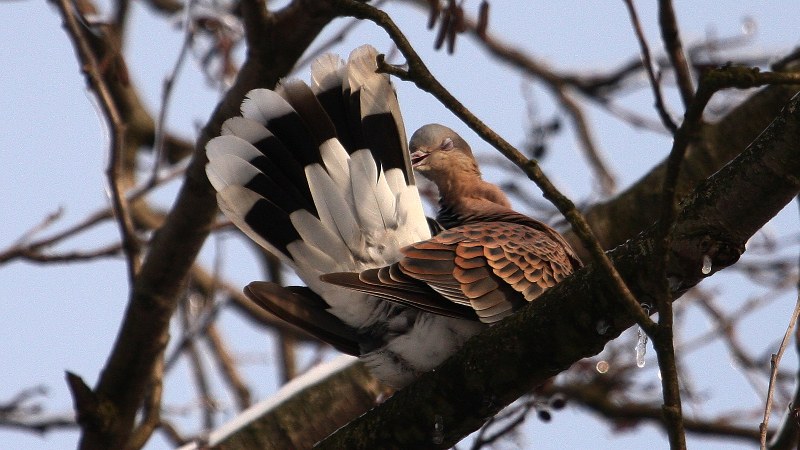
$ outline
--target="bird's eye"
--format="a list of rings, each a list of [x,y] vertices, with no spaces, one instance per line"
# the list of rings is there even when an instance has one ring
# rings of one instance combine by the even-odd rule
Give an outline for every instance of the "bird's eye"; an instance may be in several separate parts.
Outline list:
[[[451,138],[446,138],[442,143],[439,148],[446,151],[451,150],[455,147]]]

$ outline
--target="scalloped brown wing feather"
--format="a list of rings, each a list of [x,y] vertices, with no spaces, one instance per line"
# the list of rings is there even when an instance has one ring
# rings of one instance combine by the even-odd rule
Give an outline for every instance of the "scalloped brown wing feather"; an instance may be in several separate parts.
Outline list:
[[[390,266],[364,272],[360,275],[332,274],[323,276],[323,280],[375,295],[382,298],[431,312],[456,317],[468,317],[463,308],[467,305],[475,314],[471,316],[485,323],[494,323],[509,315],[573,272],[574,268],[568,248],[545,232],[519,223],[501,222],[485,222],[468,224],[445,231],[429,240],[414,244],[403,249],[404,259]]]

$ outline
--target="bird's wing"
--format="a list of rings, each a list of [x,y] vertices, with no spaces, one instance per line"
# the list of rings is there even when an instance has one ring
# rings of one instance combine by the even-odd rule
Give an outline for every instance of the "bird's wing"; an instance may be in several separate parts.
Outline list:
[[[366,270],[360,273],[339,273],[324,275],[324,280],[338,285],[437,314],[463,318],[476,318],[485,323],[496,323],[559,282],[574,270],[566,247],[544,232],[521,224],[505,222],[486,222],[465,225],[448,230],[428,240],[403,248],[404,259],[383,268]]]

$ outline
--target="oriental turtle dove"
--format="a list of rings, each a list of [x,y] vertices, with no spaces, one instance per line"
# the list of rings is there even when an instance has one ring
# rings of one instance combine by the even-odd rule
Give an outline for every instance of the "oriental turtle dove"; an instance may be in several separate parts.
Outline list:
[[[311,85],[298,80],[283,80],[274,90],[258,89],[249,92],[238,115],[222,125],[221,134],[207,144],[207,174],[224,214],[249,237],[293,268],[306,287],[284,287],[270,282],[252,282],[244,292],[264,308],[344,352],[359,356],[379,379],[399,389],[442,362],[471,337],[527,303],[580,267],[580,262],[565,240],[549,226],[512,210],[501,189],[483,180],[468,144],[449,128],[433,124],[422,127],[407,142],[396,94],[387,75],[376,73],[376,50],[368,45],[354,50],[346,63],[334,55],[323,55],[312,64]],[[433,181],[439,189],[441,208],[436,221],[426,219],[411,168]]]

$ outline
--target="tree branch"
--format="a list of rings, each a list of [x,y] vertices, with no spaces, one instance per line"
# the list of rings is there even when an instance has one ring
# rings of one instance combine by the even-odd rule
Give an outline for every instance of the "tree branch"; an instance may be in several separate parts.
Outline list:
[[[634,323],[627,309],[622,308],[614,293],[594,266],[583,269],[547,292],[524,309],[469,341],[465,347],[433,372],[428,373],[381,405],[330,436],[317,448],[447,448],[480,426],[483,420],[540,383],[564,370],[579,359],[599,352],[606,343]],[[781,209],[800,191],[800,158],[796,149],[800,138],[800,97],[796,97],[750,147],[731,163],[700,185],[686,203],[677,223],[670,251],[668,274],[673,280],[675,298],[707,276],[700,271],[704,254],[713,260],[713,273],[736,262],[748,238]],[[649,269],[649,263],[662,256],[655,251],[656,230],[652,228],[610,253],[614,261],[636,296],[645,302],[659,286],[658,274]],[[436,415],[443,417],[444,438],[440,445],[432,442]],[[597,325],[601,322],[611,325],[605,334],[599,335]]]
[[[74,8],[72,3],[66,0],[58,0],[56,4],[60,11],[67,31],[72,40],[88,85],[98,98],[101,109],[110,129],[110,136],[108,165],[106,170],[114,213],[120,230],[123,251],[127,259],[129,283],[133,285],[140,266],[139,255],[139,243],[136,236],[128,205],[120,179],[122,175],[127,123],[124,119],[108,84],[100,69],[100,64],[89,41],[90,31],[80,24],[78,18],[81,13]]]
[[[169,324],[185,279],[198,252],[209,231],[216,212],[216,203],[204,170],[206,159],[204,150],[206,142],[219,132],[222,121],[237,114],[245,93],[256,87],[273,86],[278,79],[287,73],[317,34],[334,17],[329,3],[297,0],[282,10],[268,16],[268,27],[250,31],[253,45],[234,85],[219,105],[200,134],[192,160],[174,206],[153,239],[148,253],[137,276],[115,344],[94,390],[88,391],[79,406],[87,406],[98,420],[81,423],[83,431],[80,447],[86,449],[124,448],[129,440],[137,414],[143,403],[154,368],[168,341]],[[245,17],[263,16],[263,2],[243,1],[242,7]]]
[[[555,387],[553,391],[564,393],[569,399],[571,405],[574,400],[580,405],[613,422],[630,424],[632,422],[654,422],[662,426],[666,426],[661,405],[633,401],[620,404],[612,399],[598,386],[569,385]],[[745,442],[754,443],[758,442],[759,434],[753,427],[732,425],[722,418],[717,420],[693,418],[688,417],[683,420],[686,431],[702,435],[730,438],[738,438]]]
[[[694,89],[688,64],[685,57],[676,19],[671,0],[659,0],[659,22],[664,43],[668,55],[676,74],[677,81],[683,102],[685,107],[688,108],[694,96]]]
[[[660,77],[656,75],[647,42],[643,32],[639,18],[632,0],[625,0],[626,5],[630,15],[632,24],[640,46],[640,50],[645,71],[648,77],[655,100],[655,106],[663,125],[674,134],[678,128],[668,111],[662,95],[660,84]]]
[[[798,85],[770,86],[755,94],[736,108],[716,124],[702,124],[700,132],[703,138],[690,143],[678,177],[677,194],[679,198],[684,198],[703,180],[732,160],[740,151],[757,137],[771,121],[783,105],[800,89]],[[604,249],[614,248],[637,234],[657,220],[660,210],[663,182],[667,165],[666,159],[652,169],[638,181],[612,199],[593,205],[584,212]],[[566,230],[565,237],[581,256],[587,255],[587,251],[582,247],[581,242],[571,230]],[[626,220],[617,220],[623,216]]]

